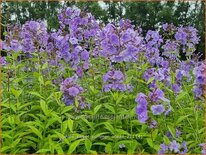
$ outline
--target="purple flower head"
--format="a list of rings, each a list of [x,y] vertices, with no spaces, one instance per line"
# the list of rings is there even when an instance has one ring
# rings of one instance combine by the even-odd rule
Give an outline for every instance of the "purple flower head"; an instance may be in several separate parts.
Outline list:
[[[164,92],[158,88],[154,89],[149,95],[149,98],[151,101],[156,103],[161,100],[167,102],[169,102],[169,100],[164,97]]]
[[[113,44],[118,45],[119,43],[119,39],[117,35],[115,34],[114,34],[110,36],[110,43]]]
[[[198,145],[202,148],[202,149],[201,153],[204,154],[206,154],[206,144],[204,143],[202,143]]]
[[[173,89],[174,93],[180,93],[182,91],[180,86],[177,84],[173,84],[172,87],[172,91]]]
[[[18,40],[12,40],[11,43],[11,50],[16,51],[14,52],[19,52],[21,49],[21,45],[20,45]]]
[[[152,120],[149,126],[149,128],[153,128],[157,127],[157,122],[154,120]]]
[[[176,137],[179,138],[179,136],[180,136],[182,132],[180,130],[179,131],[177,127],[176,130]]]
[[[108,71],[103,77],[104,86],[103,89],[105,92],[109,92],[111,90],[117,90],[122,92],[127,90],[130,91],[132,90],[132,86],[128,84],[124,84],[123,81],[124,83],[124,76],[122,72],[121,71],[113,70],[112,71]]]
[[[5,57],[1,57],[0,55],[0,65],[5,66],[6,64],[6,62]]]
[[[163,143],[164,144],[160,144],[160,151],[159,149],[158,154],[164,154],[168,151],[169,147]]]
[[[139,104],[143,105],[147,105],[148,104],[146,98],[147,96],[145,94],[141,93],[139,93],[136,98],[135,101]]]
[[[73,96],[73,97],[77,96],[80,92],[78,88],[74,87],[71,87],[67,90],[69,91],[69,95]]]
[[[180,144],[178,143],[174,140],[171,142],[170,143],[169,147],[170,151],[173,151],[174,153],[178,153],[180,148]]]
[[[183,151],[180,151],[180,154],[186,154],[188,150],[187,146],[185,141],[183,141],[181,150]]]
[[[81,53],[81,56],[82,60],[87,61],[89,60],[89,52],[85,50]]]
[[[73,75],[75,76],[65,79],[61,84],[60,89],[63,93],[63,101],[66,105],[70,105],[70,104],[74,103],[75,98],[77,97],[78,100],[78,98],[80,99],[82,98],[78,96],[84,91],[83,88],[76,84],[77,80],[77,75]],[[81,101],[83,102],[82,99]]]
[[[165,107],[162,105],[152,105],[151,108],[153,115],[158,115],[162,114],[165,110]]]
[[[138,117],[138,120],[142,123],[146,123],[144,122],[148,119],[147,108],[147,104],[148,104],[146,99],[146,95],[142,93],[139,93],[136,99],[135,100],[138,104],[136,107],[136,113]]]

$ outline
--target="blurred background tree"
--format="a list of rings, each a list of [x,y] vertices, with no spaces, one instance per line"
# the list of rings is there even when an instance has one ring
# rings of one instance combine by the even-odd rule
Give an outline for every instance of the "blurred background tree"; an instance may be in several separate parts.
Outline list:
[[[38,2],[2,2],[2,16],[3,32],[6,25],[13,23],[18,23],[22,24],[29,20],[34,20],[41,19],[47,24],[49,32],[58,28],[58,21],[57,16],[58,12],[62,7],[69,6],[76,6],[83,10],[90,12],[94,15],[96,19],[97,19],[105,24],[109,22],[117,23],[122,18],[127,18],[131,20],[135,26],[140,26],[144,30],[143,33],[145,33],[150,29],[154,29],[158,28],[161,24],[166,23],[172,23],[177,26],[182,25],[186,26],[187,25],[193,26],[198,29],[201,41],[197,48],[197,51],[202,52],[204,58],[205,37],[204,22],[204,15],[205,11],[204,8],[205,2],[203,1],[177,2],[179,1],[174,2],[170,1],[170,2],[161,1],[161,2],[102,2],[81,2],[67,1],[55,2],[42,1]]]

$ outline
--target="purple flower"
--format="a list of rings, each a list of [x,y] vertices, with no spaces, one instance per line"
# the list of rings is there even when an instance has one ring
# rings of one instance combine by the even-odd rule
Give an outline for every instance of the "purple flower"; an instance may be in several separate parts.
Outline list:
[[[149,128],[153,128],[157,127],[157,122],[154,120],[152,120],[149,126]]]
[[[158,115],[162,114],[165,110],[165,107],[162,105],[152,105],[151,108],[153,115]]]
[[[6,62],[5,57],[1,57],[0,55],[0,65],[5,66],[6,64]]]
[[[146,95],[142,93],[139,93],[136,99],[135,100],[138,104],[136,107],[136,113],[138,117],[138,119],[141,123],[145,123],[145,122],[148,118],[147,110],[147,106],[148,104],[146,99]]]
[[[202,149],[201,153],[204,154],[206,154],[206,144],[204,143],[202,143],[198,145],[202,148]]]
[[[74,97],[78,95],[79,93],[79,89],[75,87],[72,87],[68,89],[69,93],[69,95],[74,96]]]
[[[78,44],[78,40],[74,37],[73,37],[69,39],[70,43],[73,45]]]
[[[168,151],[169,147],[163,143],[164,144],[160,144],[160,151],[159,149],[158,154],[164,154]]]
[[[81,53],[81,56],[82,60],[87,61],[89,60],[89,52],[85,50]]]
[[[20,45],[18,40],[12,40],[11,43],[11,50],[16,51],[14,52],[19,52],[21,49],[21,45]]]
[[[110,43],[113,44],[118,45],[119,43],[119,39],[117,35],[115,34],[114,34],[110,36]]]
[[[169,102],[169,100],[164,97],[164,92],[158,88],[154,89],[149,95],[149,98],[151,101],[156,103],[160,101],[161,100],[167,102]]]
[[[180,148],[180,144],[178,143],[174,140],[170,143],[169,147],[170,151],[173,151],[174,153],[178,153]]]
[[[186,154],[188,150],[187,146],[185,141],[183,141],[182,145],[182,149],[184,150],[180,151],[180,154]]]
[[[172,91],[173,89],[174,93],[180,93],[181,91],[181,87],[177,84],[173,84],[172,87]]]

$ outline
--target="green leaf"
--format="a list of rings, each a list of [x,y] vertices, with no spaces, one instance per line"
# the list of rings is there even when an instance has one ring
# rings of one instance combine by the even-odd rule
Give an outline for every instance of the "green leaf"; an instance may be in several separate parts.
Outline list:
[[[17,90],[13,88],[11,88],[11,91],[13,95],[17,98],[19,98],[19,97],[23,91],[21,90]]]
[[[150,78],[149,79],[147,82],[147,84],[149,84],[156,78],[154,76]]]
[[[64,152],[62,148],[59,144],[56,144],[55,147],[56,152],[57,150],[57,154],[64,154]]]
[[[50,149],[41,149],[36,152],[37,153],[41,153],[39,154],[46,153],[50,152]]]
[[[176,132],[174,128],[175,127],[173,127],[169,125],[168,124],[168,128],[174,139],[176,136]]]
[[[154,144],[152,139],[150,138],[148,138],[146,139],[149,146],[153,148],[154,148]]]
[[[42,110],[47,117],[48,114],[48,107],[45,101],[41,99],[40,102],[40,106]]]
[[[153,140],[155,140],[158,134],[158,129],[156,129],[152,132],[152,136]]]
[[[67,121],[64,121],[61,125],[62,128],[61,131],[64,135],[67,129]]]
[[[76,141],[75,141],[71,144],[67,153],[68,154],[70,154],[74,152],[77,147],[78,145],[79,147],[79,143],[83,140],[81,139]]]
[[[111,106],[107,104],[105,104],[104,107],[111,111],[114,115],[115,113],[115,109]]]
[[[94,110],[94,115],[97,113],[102,106],[103,105],[99,105],[95,107]]]
[[[105,148],[105,152],[109,154],[112,154],[113,153],[112,149],[112,145],[110,141],[106,146]]]
[[[110,131],[114,136],[115,134],[115,130],[113,126],[108,122],[107,122],[102,123],[106,126],[105,128]]]
[[[73,109],[75,107],[71,106],[66,106],[62,112],[61,110],[61,114],[63,114]]]
[[[33,126],[29,126],[29,127],[32,131],[33,133],[37,135],[40,139],[43,139],[41,132],[36,128]]]
[[[182,92],[175,98],[176,102],[181,100],[187,98],[188,95],[190,95],[186,92],[184,91]]]
[[[67,124],[68,122],[68,127],[71,132],[73,132],[73,120],[69,119],[68,118]]]
[[[48,66],[48,62],[47,62],[43,64],[42,69],[43,70],[47,68]]]
[[[44,99],[44,97],[39,94],[40,93],[34,92],[29,92],[30,94],[38,97]]]
[[[87,150],[87,152],[89,152],[92,146],[92,142],[88,139],[86,139],[85,142],[85,146]]]
[[[164,135],[163,140],[166,145],[170,145],[170,141],[166,135],[165,137]]]
[[[38,78],[38,80],[40,83],[40,84],[44,85],[44,80],[42,75],[41,74]]]
[[[93,140],[98,138],[99,137],[103,135],[108,134],[108,132],[102,132],[100,133],[94,134],[92,137]],[[97,144],[96,142],[95,144]]]
[[[192,115],[191,114],[184,116],[180,116],[176,122],[176,124],[178,124],[184,120],[185,119],[189,117],[190,116]]]

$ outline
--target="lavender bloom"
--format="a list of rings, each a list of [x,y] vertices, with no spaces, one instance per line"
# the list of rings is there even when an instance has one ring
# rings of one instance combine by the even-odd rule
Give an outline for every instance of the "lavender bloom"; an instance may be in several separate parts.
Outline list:
[[[164,92],[158,88],[155,89],[149,94],[149,98],[151,101],[156,103],[160,101],[161,100],[165,102],[169,102],[169,100],[164,97]]]
[[[65,79],[61,84],[60,89],[63,93],[63,101],[66,105],[70,105],[74,103],[76,97],[78,99],[81,104],[81,102],[83,103],[84,102],[81,97],[82,96],[78,96],[84,91],[83,88],[76,84],[77,80],[77,76],[76,75],[70,78]],[[82,105],[82,107],[84,107],[83,104]]]
[[[5,66],[6,64],[6,62],[5,57],[1,57],[0,55],[0,65]]]
[[[172,91],[173,89],[174,93],[180,93],[181,91],[181,87],[177,84],[173,84],[172,87]]]
[[[74,96],[76,96],[80,93],[79,89],[75,87],[72,87],[68,89],[69,93],[69,95],[76,97]]]
[[[202,148],[202,149],[201,153],[204,154],[206,154],[206,144],[204,143],[202,143],[198,145]]]
[[[136,113],[138,117],[138,119],[141,123],[145,123],[145,122],[148,118],[147,110],[147,106],[148,104],[146,99],[146,95],[142,93],[139,93],[136,99],[135,100],[138,104],[136,107]]]
[[[152,120],[149,126],[149,128],[153,128],[157,127],[157,122],[154,120]]]
[[[206,84],[205,77],[205,66],[204,62],[200,62],[200,64],[199,62],[195,68],[194,66],[193,73],[195,76],[194,86],[193,90],[196,98],[198,98],[202,96],[204,88],[205,82]]]
[[[170,144],[169,148],[171,152],[172,151],[176,153],[178,153],[180,148],[180,144],[178,143],[174,140],[170,143]]]
[[[182,144],[182,149],[184,150],[180,151],[180,154],[186,154],[188,150],[185,140]]]
[[[160,145],[160,151],[159,149],[158,154],[164,154],[168,151],[169,147],[163,143],[163,144]]]
[[[124,80],[124,76],[122,72],[121,71],[117,71],[113,70],[112,71],[108,71],[103,77],[104,86],[103,89],[105,92],[109,92],[111,90],[118,90],[122,92],[127,90],[131,91],[132,88],[133,87],[128,84],[123,84]]]
[[[151,107],[151,108],[153,115],[158,115],[162,114],[165,110],[165,107],[162,105],[154,105],[152,106]]]

